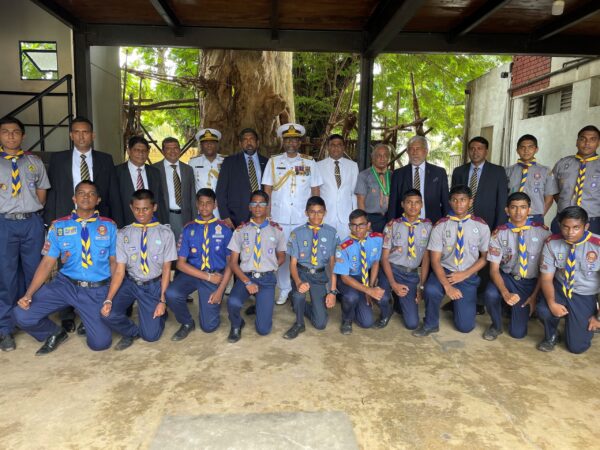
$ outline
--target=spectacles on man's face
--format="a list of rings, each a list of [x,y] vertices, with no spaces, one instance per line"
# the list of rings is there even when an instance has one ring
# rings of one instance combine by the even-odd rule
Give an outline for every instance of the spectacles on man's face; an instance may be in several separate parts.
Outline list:
[[[268,203],[266,202],[250,202],[249,205],[251,207],[267,207]]]
[[[367,227],[368,226],[368,222],[364,222],[362,223],[349,223],[349,227],[351,228],[358,229],[363,229]]]

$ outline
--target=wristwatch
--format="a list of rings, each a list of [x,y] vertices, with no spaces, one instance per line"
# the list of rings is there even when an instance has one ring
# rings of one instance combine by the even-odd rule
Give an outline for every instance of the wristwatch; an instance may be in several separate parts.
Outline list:
[[[331,290],[326,293],[331,294],[332,294],[337,296],[339,293],[339,292],[336,288],[335,290]]]
[[[418,285],[418,289],[421,291],[424,291],[424,285]]]

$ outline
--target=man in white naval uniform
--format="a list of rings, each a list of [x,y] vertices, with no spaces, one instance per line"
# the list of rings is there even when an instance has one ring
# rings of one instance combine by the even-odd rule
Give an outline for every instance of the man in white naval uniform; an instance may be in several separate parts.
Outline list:
[[[196,192],[201,189],[208,188],[216,191],[218,178],[224,158],[222,155],[218,154],[220,140],[222,135],[218,130],[211,128],[203,128],[198,131],[196,138],[200,145],[201,154],[189,160],[189,165],[194,169],[195,186]],[[215,208],[214,213],[215,217],[219,218],[218,208]]]

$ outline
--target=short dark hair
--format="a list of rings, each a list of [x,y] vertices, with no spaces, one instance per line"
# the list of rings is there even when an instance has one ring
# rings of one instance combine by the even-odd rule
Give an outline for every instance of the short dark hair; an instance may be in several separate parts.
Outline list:
[[[421,198],[422,200],[422,195],[420,191],[416,189],[412,188],[404,192],[402,196],[401,201],[403,201],[408,197],[413,196],[417,196]]]
[[[325,209],[326,209],[326,205],[324,200],[322,197],[318,196],[311,196],[307,201],[305,210],[308,211],[308,209],[312,206],[321,206]]]
[[[600,138],[600,131],[596,126],[592,125],[588,125],[579,130],[579,131],[577,135],[578,137],[583,133],[587,131],[590,131],[595,132]]]
[[[350,222],[355,219],[362,217],[364,217],[368,219],[368,215],[365,210],[360,209],[356,209],[352,211],[349,216],[349,220]]]
[[[531,199],[529,195],[524,192],[514,192],[508,196],[506,207],[507,205],[507,209],[513,201],[526,201],[529,207],[530,205],[531,207]]]
[[[137,200],[150,200],[151,204],[156,204],[155,198],[153,193],[151,190],[145,189],[141,189],[134,191],[130,199],[130,205],[133,205],[134,201]]]
[[[259,189],[254,191],[253,191],[250,198],[252,199],[252,197],[257,196],[261,196],[268,204],[270,200],[270,199],[269,195],[263,190]]]
[[[529,140],[533,142],[536,147],[538,146],[538,142],[536,137],[530,134],[525,134],[518,139],[517,143],[517,147],[524,141]]]
[[[588,213],[582,208],[578,206],[568,206],[559,213],[558,212],[557,220],[560,224],[567,219],[574,219],[582,221],[585,224],[587,224],[589,220]]]
[[[478,142],[484,145],[485,145],[486,149],[489,148],[489,143],[487,139],[481,136],[476,136],[469,140],[468,144],[470,147],[470,144],[474,142]]]
[[[88,179],[80,181],[75,187],[74,192],[75,193],[80,186],[85,185],[93,186],[95,189],[97,194],[99,195],[99,190],[97,184],[92,181]]]
[[[342,135],[335,133],[330,135],[327,137],[327,141],[328,145],[332,140],[338,139],[343,141],[344,143],[345,141]]]
[[[472,192],[469,186],[458,184],[460,185],[456,185],[451,188],[449,194],[449,198],[450,198],[454,195],[458,195],[462,194],[466,195],[470,198],[472,198]]]
[[[244,135],[248,133],[250,133],[254,135],[257,141],[258,139],[259,141],[259,137],[257,132],[252,128],[250,128],[249,127],[241,130],[238,136],[238,138],[240,141],[242,140]]]
[[[142,136],[133,136],[129,138],[128,143],[128,148],[130,149],[137,144],[140,143],[144,145],[149,149],[150,145],[148,141]]]
[[[16,124],[20,129],[23,134],[25,134],[25,127],[23,123],[20,120],[13,116],[6,116],[1,119],[0,120],[0,126],[8,124]]]
[[[196,196],[196,200],[199,200],[200,197],[208,197],[212,199],[214,201],[216,201],[216,195],[214,191],[212,189],[208,188],[202,188],[197,191]]]
[[[180,146],[179,140],[177,138],[173,137],[168,137],[164,139],[163,140],[161,144],[161,149],[165,150],[164,149],[164,146],[167,144],[172,143],[176,143]]]
[[[76,116],[71,122],[69,129],[69,131],[72,131],[73,125],[77,123],[85,123],[89,125],[91,130],[93,131],[93,125],[91,121],[85,117],[81,116]]]

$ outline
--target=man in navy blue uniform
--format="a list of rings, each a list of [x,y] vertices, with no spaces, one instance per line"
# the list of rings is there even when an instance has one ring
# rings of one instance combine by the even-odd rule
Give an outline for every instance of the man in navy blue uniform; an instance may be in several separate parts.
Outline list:
[[[103,350],[110,347],[112,340],[111,331],[101,320],[100,311],[107,296],[111,275],[111,269],[115,263],[117,227],[111,219],[100,217],[96,209],[100,201],[97,186],[89,180],[84,180],[76,186],[73,200],[76,206],[71,215],[55,220],[50,228],[42,251],[43,257],[25,294],[18,302],[19,307],[14,310],[17,325],[37,339],[45,342],[35,355],[43,355],[53,351],[68,338],[67,331],[49,319],[49,315],[68,306],[74,307],[87,330],[87,344],[93,350]],[[59,256],[63,264],[57,276],[51,283],[45,284]]]
[[[228,264],[230,252],[227,248],[233,233],[226,222],[215,217],[216,195],[212,189],[204,188],[198,191],[196,195],[196,205],[199,215],[195,220],[185,225],[180,240],[178,255],[177,268],[180,272],[168,288],[166,293],[167,303],[181,325],[180,329],[173,335],[172,340],[177,341],[185,339],[191,331],[195,329],[195,323],[188,309],[186,299],[194,290],[198,290],[199,306],[199,323],[202,330],[208,333],[215,331],[220,326],[220,305],[226,287],[231,277],[231,270]]]

